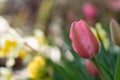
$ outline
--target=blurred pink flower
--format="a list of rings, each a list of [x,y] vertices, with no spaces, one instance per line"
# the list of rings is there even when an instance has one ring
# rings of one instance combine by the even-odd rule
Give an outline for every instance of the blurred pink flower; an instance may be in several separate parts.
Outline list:
[[[69,10],[67,13],[67,17],[69,21],[74,21],[75,19],[75,14],[71,11]]]
[[[91,74],[93,76],[98,76],[99,75],[99,71],[95,65],[92,63],[94,62],[92,62],[88,59],[86,60],[85,61],[86,67],[90,75]]]
[[[92,32],[90,28],[87,23],[83,20],[81,20],[77,22],[76,21],[72,23],[70,31],[70,38],[72,42],[72,46],[73,48],[81,57],[86,58],[90,58],[94,56],[96,53],[97,55],[97,53],[99,49],[99,44],[96,38]]]
[[[120,11],[120,0],[112,0],[107,3],[109,4],[107,4],[109,9],[116,11]]]
[[[97,10],[96,6],[95,6],[91,3],[84,3],[82,6],[82,11],[85,17],[90,18],[95,18],[97,15]]]

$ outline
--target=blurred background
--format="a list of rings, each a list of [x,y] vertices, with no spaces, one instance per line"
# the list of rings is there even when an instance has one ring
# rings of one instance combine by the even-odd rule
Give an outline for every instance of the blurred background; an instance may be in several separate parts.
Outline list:
[[[120,21],[120,0],[99,0],[101,1],[95,0],[0,0],[0,80],[100,80],[99,78],[95,78],[88,73],[85,67],[84,61],[79,55],[75,53],[71,46],[71,42],[69,39],[69,30],[73,21],[79,21],[80,19],[84,19],[89,25],[92,28],[96,28],[100,36],[101,40],[99,41],[101,45],[101,48],[98,55],[97,56],[100,61],[111,71],[111,74],[114,74],[115,70],[117,51],[119,51],[118,47],[115,46],[111,43],[109,27],[109,22],[111,18],[115,18],[119,23]]]

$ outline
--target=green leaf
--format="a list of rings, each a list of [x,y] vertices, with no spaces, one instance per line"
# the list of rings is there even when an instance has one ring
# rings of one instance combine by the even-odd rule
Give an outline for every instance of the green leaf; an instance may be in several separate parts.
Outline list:
[[[33,80],[33,79],[29,77],[30,78],[25,79],[28,80]]]
[[[120,80],[120,54],[118,54],[117,62],[116,69],[115,73],[114,80]]]

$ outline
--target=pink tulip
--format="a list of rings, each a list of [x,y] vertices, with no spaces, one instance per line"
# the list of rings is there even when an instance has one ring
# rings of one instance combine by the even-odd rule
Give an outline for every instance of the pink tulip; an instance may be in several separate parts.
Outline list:
[[[81,20],[77,22],[76,21],[72,23],[72,25],[70,31],[70,38],[72,42],[72,46],[73,48],[81,57],[86,58],[90,58],[94,56],[96,53],[97,55],[97,53],[99,49],[99,44],[96,38],[92,32],[90,28],[84,20]]]
[[[83,3],[82,10],[82,11],[85,17],[90,18],[95,18],[97,15],[97,9],[93,4],[89,3],[85,3],[84,5]]]
[[[99,71],[95,65],[93,64],[94,63],[89,60],[85,60],[86,67],[90,75],[91,74],[93,76],[99,76]]]

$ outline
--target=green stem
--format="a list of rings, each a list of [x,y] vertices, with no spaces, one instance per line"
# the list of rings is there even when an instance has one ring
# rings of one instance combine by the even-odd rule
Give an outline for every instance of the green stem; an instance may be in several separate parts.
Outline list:
[[[98,65],[103,69],[110,78],[112,80],[113,80],[113,76],[109,70],[101,63],[98,61],[97,60]]]
[[[99,74],[102,80],[106,80],[105,76],[104,75],[102,72],[102,71],[99,65],[98,64],[96,59],[95,58],[94,56],[91,60],[95,65],[99,71]]]
[[[95,58],[97,65],[102,69],[100,70],[104,70],[105,73],[109,76],[110,80],[113,80],[113,76],[109,70],[101,63],[96,59]]]
[[[114,80],[120,80],[120,54],[118,54],[117,62],[116,66],[115,77],[114,75]]]

